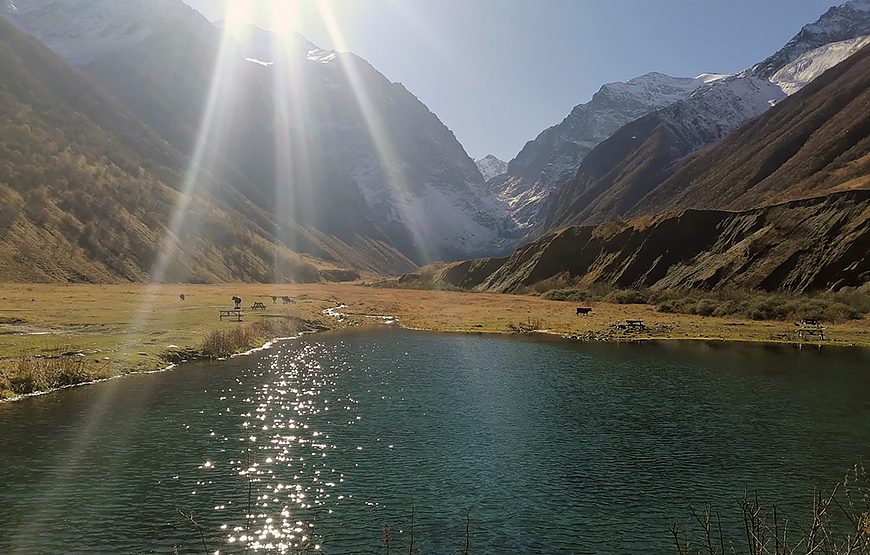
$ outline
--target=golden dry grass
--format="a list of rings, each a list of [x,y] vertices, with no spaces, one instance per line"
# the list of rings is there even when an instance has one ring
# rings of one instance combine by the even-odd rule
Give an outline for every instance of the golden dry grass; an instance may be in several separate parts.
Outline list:
[[[13,376],[21,358],[80,351],[88,365],[86,375],[98,377],[165,366],[164,354],[175,348],[201,350],[209,332],[238,328],[240,323],[218,319],[218,309],[231,307],[233,294],[242,297],[245,310],[244,325],[290,316],[333,328],[355,325],[379,325],[375,316],[396,316],[401,324],[411,328],[453,332],[507,333],[511,327],[530,321],[540,321],[542,328],[553,334],[614,338],[609,331],[614,324],[629,319],[643,319],[648,329],[629,338],[634,339],[706,339],[732,341],[796,341],[793,323],[747,320],[658,313],[653,306],[590,303],[594,310],[590,317],[575,316],[577,303],[545,300],[534,296],[368,288],[353,284],[295,285],[234,284],[210,285],[44,285],[0,284],[0,390],[3,377]],[[870,319],[827,325],[828,344],[870,346]],[[350,317],[342,322],[321,312],[340,303],[349,305],[341,311]],[[273,304],[271,295],[297,297],[295,305]],[[254,301],[264,302],[268,309],[265,313],[247,310]]]

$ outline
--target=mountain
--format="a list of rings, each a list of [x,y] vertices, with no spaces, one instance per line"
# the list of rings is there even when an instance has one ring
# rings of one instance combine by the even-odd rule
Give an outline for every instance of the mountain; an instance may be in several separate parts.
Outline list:
[[[507,172],[507,163],[492,155],[488,155],[486,156],[475,160],[475,163],[482,175],[484,180],[488,181],[494,177],[497,177]]]
[[[582,161],[594,147],[609,137],[620,127],[653,111],[685,98],[700,87],[724,76],[707,74],[694,78],[671,77],[660,73],[650,73],[624,82],[605,84],[587,103],[576,106],[562,122],[549,128],[527,143],[519,154],[510,162],[504,175],[490,181],[490,185],[510,207],[513,216],[522,228],[528,228],[536,222],[539,210],[551,192],[573,176]]]
[[[291,221],[279,222],[210,172],[198,172],[196,187],[187,188],[187,158],[80,71],[71,68],[53,52],[0,17],[0,171],[0,281],[106,282],[115,281],[315,281],[354,274],[343,269],[385,265],[398,270],[414,265],[384,243],[371,242],[368,249],[352,248],[334,237],[304,228]],[[306,250],[324,255],[320,259],[298,253],[300,243]],[[281,234],[294,237],[292,245],[280,240]]]
[[[409,285],[446,285],[483,291],[510,292],[535,287],[585,286],[596,283],[638,288],[753,288],[800,291],[860,286],[870,280],[870,104],[870,44],[724,140],[675,164],[662,184],[637,201],[633,208],[618,207],[636,216],[633,220],[568,227],[545,235],[506,258],[492,258],[452,264],[438,270],[402,278]],[[613,136],[621,145],[632,142],[633,123]],[[619,196],[605,198],[616,206],[633,192],[622,190]],[[597,162],[597,148],[583,164]],[[582,203],[567,209],[583,210]]]
[[[259,28],[222,30],[177,0],[157,0],[159,5],[132,0],[35,0],[9,15],[18,26],[55,48],[67,60],[78,65],[182,153],[202,159],[211,172],[229,176],[236,190],[263,210],[270,211],[353,245],[383,240],[417,262],[494,252],[514,228],[506,209],[485,184],[482,175],[451,132],[422,102],[400,84],[391,82],[358,55],[321,50],[298,35],[276,35]],[[122,31],[131,26],[130,37]]]
[[[672,164],[689,154],[719,141],[745,123],[762,114],[837,63],[846,58],[866,43],[866,38],[849,35],[866,31],[870,19],[865,0],[856,0],[838,8],[830,10],[815,23],[807,26],[779,52],[751,69],[701,87],[687,98],[627,124],[595,148],[583,161],[572,179],[551,196],[537,223],[537,234],[566,225],[604,222],[632,214],[651,213],[653,206],[643,206],[644,199],[669,176]],[[816,46],[821,37],[839,39],[838,43]],[[809,32],[813,29],[825,29],[827,33]]]
[[[485,292],[520,292],[559,287],[587,287],[594,284],[606,284],[622,288],[678,289],[689,288],[710,290],[736,288],[804,292],[862,285],[870,281],[870,258],[866,255],[870,240],[870,190],[845,192],[742,212],[691,210],[628,222],[570,227],[547,235],[519,249],[510,257],[463,261],[401,277],[400,282],[411,287],[445,286]]]
[[[870,0],[852,0],[844,4],[832,7],[815,22],[805,26],[780,50],[752,68],[752,72],[759,77],[770,79],[782,68],[795,61],[806,53],[829,44],[848,40],[863,36],[870,35]]]

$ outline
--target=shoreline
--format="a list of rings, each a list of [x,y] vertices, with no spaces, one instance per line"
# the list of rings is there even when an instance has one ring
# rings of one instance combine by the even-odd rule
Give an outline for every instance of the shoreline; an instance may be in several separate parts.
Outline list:
[[[601,340],[575,339],[547,330],[537,330],[525,334],[497,331],[488,332],[476,331],[451,331],[415,328],[404,326],[395,319],[390,323],[373,323],[331,328],[315,331],[304,331],[294,336],[276,337],[268,340],[261,345],[229,356],[212,359],[200,358],[181,361],[160,368],[135,370],[116,375],[19,395],[0,400],[0,404],[11,403],[62,391],[140,375],[154,374],[183,369],[185,365],[213,362],[217,363],[240,357],[248,356],[269,350],[281,343],[304,338],[309,335],[352,333],[386,329],[395,326],[403,330],[431,334],[458,335],[474,335],[530,341],[541,341],[579,345],[586,344],[628,344],[632,345],[685,343],[690,344],[709,344],[788,348],[800,351],[805,347],[820,351],[827,349],[844,350],[870,353],[870,348],[865,346],[810,343],[781,342],[744,339],[727,339],[704,337],[676,338],[672,337],[646,337],[642,338]],[[392,318],[388,316],[377,316],[381,318]]]
[[[576,343],[667,343],[676,342],[787,347],[823,351],[833,347],[862,350],[870,349],[870,319],[830,324],[827,341],[796,341],[792,323],[775,321],[754,321],[658,313],[649,305],[617,305],[596,302],[593,317],[574,316],[573,303],[546,300],[531,296],[372,289],[353,284],[301,285],[227,284],[213,286],[163,285],[150,312],[142,317],[140,285],[98,285],[48,286],[15,284],[6,286],[19,294],[10,304],[24,309],[0,309],[0,357],[0,391],[2,387],[4,360],[7,379],[14,376],[13,361],[25,357],[50,359],[72,354],[112,375],[91,374],[95,378],[0,398],[4,403],[135,374],[170,371],[187,362],[202,361],[202,339],[212,332],[239,329],[236,322],[218,322],[217,309],[225,307],[230,294],[237,291],[247,300],[267,299],[276,292],[293,293],[296,302],[286,306],[273,302],[264,312],[244,311],[244,326],[276,319],[299,319],[310,326],[296,333],[268,338],[229,357],[243,356],[266,350],[280,342],[312,334],[394,326],[414,332],[489,335],[525,340]],[[617,332],[618,324],[633,317],[647,322],[639,332]],[[126,318],[119,318],[118,299],[126,299]],[[178,291],[187,292],[187,302],[179,302]],[[48,304],[57,297],[59,304]]]

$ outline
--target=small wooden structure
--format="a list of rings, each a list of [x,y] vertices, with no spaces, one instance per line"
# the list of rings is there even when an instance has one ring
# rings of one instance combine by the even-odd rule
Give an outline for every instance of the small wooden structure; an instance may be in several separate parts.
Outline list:
[[[800,340],[804,340],[814,338],[824,341],[825,339],[825,329],[819,320],[811,319],[805,319],[795,324],[798,328],[797,331],[797,335]]]
[[[587,316],[592,312],[592,308],[590,307],[577,307],[576,310],[576,315],[581,316],[579,315]]]
[[[222,309],[218,311],[221,322],[225,317],[234,319],[240,322],[242,321],[242,313],[241,309]]]
[[[251,305],[251,310],[261,310],[265,311],[266,307],[264,303],[260,302],[254,302],[252,306]]]
[[[641,328],[645,327],[644,321],[643,320],[635,319],[627,319],[625,322],[628,327],[636,327]]]

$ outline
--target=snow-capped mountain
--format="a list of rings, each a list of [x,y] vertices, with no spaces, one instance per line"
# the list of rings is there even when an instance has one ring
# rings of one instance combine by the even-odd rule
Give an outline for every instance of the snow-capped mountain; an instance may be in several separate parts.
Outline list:
[[[806,26],[779,51],[763,62],[735,75],[720,79],[701,87],[686,98],[662,109],[658,113],[665,125],[685,142],[672,150],[677,158],[718,141],[749,120],[758,116],[787,96],[795,93],[812,80],[858,51],[870,41],[870,0],[854,0],[846,4],[832,8],[817,21]]]
[[[852,0],[841,5],[832,7],[815,22],[805,26],[780,50],[752,68],[752,72],[761,77],[770,79],[773,75],[789,64],[795,61],[803,55],[818,48],[829,44],[843,41],[870,34],[870,0]]]
[[[507,170],[507,162],[505,162],[493,155],[488,155],[484,157],[475,160],[475,162],[484,179],[488,181],[494,177],[504,174]]]
[[[203,147],[212,172],[232,175],[238,189],[266,210],[283,213],[313,229],[366,245],[384,240],[417,262],[494,253],[512,233],[513,225],[506,208],[485,183],[477,167],[449,129],[426,106],[400,84],[391,82],[364,60],[352,54],[322,50],[300,35],[278,36],[259,28],[226,30],[212,24],[180,0],[31,0],[4,14],[74,65],[81,66],[139,117],[187,154],[206,128],[211,134]],[[200,127],[204,108],[213,105],[218,125]],[[220,87],[212,87],[213,80],[220,78]]]
[[[763,62],[737,74],[704,85],[685,98],[625,125],[590,153],[570,181],[550,195],[546,206],[540,209],[535,234],[569,224],[602,222],[644,212],[644,201],[668,175],[667,170],[678,160],[700,149],[714,144],[800,89],[827,70],[848,58],[868,42],[867,32],[870,25],[870,0],[855,0],[831,9],[816,22],[806,26],[781,50]]]
[[[506,173],[489,184],[509,206],[513,217],[522,229],[534,224],[540,207],[553,189],[573,176],[582,161],[591,150],[625,124],[658,109],[685,98],[698,88],[727,77],[719,74],[704,74],[694,78],[673,77],[659,73],[649,73],[627,81],[605,84],[587,103],[576,106],[562,122],[544,131],[535,139],[527,143],[520,153],[510,162]]]

